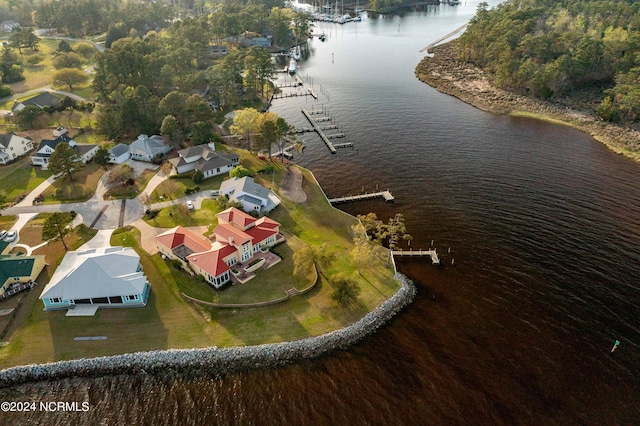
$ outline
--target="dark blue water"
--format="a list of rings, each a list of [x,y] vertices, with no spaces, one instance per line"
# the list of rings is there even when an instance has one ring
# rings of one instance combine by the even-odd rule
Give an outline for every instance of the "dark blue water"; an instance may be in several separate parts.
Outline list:
[[[579,132],[551,124],[484,113],[421,84],[412,74],[421,48],[465,22],[474,13],[477,2],[454,7],[442,4],[402,16],[369,18],[360,23],[343,25],[319,24],[316,32],[327,32],[327,41],[312,40],[300,64],[300,77],[321,96],[317,102],[303,97],[276,101],[272,109],[297,126],[307,125],[300,108],[324,108],[356,147],[332,155],[316,135],[303,136],[307,149],[295,160],[312,170],[329,196],[349,195],[363,190],[390,189],[396,198],[395,205],[372,200],[342,207],[353,214],[376,212],[382,219],[403,212],[415,248],[428,248],[433,240],[448,266],[435,268],[420,260],[399,260],[399,268],[415,280],[420,290],[416,301],[383,330],[351,350],[286,368],[234,375],[223,379],[124,377],[59,382],[13,389],[19,394],[90,398],[92,413],[55,420],[114,423],[321,424],[637,424],[640,413],[640,167]],[[622,342],[616,353],[609,352],[616,338]]]

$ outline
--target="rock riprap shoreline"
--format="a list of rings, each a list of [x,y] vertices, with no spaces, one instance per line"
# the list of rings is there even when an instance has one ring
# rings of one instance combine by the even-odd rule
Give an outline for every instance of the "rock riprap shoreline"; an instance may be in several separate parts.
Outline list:
[[[416,66],[415,73],[418,79],[442,92],[455,97],[475,107],[485,111],[500,114],[530,114],[538,118],[561,122],[585,132],[604,144],[615,152],[625,155],[640,163],[640,133],[635,129],[604,122],[594,113],[600,100],[592,94],[585,92],[579,95],[557,99],[552,102],[539,100],[519,95],[494,87],[482,69],[457,59],[455,40],[431,49],[432,57],[426,57]]]
[[[267,344],[252,346],[220,348],[214,347],[198,349],[180,349],[132,353],[113,356],[63,361],[45,364],[18,366],[0,371],[0,388],[31,382],[62,379],[74,377],[97,377],[110,375],[148,373],[162,372],[168,370],[187,370],[196,369],[208,375],[219,376],[245,370],[276,367],[292,363],[299,360],[319,357],[334,350],[348,348],[377,330],[390,320],[405,307],[412,302],[417,292],[415,285],[403,274],[396,274],[394,278],[401,282],[401,287],[396,293],[374,310],[350,326],[318,336],[290,342]]]

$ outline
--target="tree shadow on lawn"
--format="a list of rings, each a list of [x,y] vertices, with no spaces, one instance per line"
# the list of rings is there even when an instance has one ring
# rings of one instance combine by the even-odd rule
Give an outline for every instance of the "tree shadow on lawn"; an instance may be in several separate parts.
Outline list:
[[[67,310],[44,313],[48,318],[54,349],[55,360],[62,360],[121,354],[131,352],[156,350],[168,348],[168,332],[163,323],[156,307],[156,296],[152,288],[146,307],[124,308],[100,308],[93,317],[65,317]],[[95,340],[77,341],[73,338],[81,336],[106,336],[107,340]]]

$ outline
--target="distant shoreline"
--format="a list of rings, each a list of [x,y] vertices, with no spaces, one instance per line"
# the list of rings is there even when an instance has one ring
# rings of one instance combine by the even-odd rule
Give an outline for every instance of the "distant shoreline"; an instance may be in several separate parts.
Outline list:
[[[416,77],[421,81],[435,88],[441,92],[455,97],[481,110],[493,113],[535,118],[569,126],[587,133],[616,153],[621,154],[640,164],[640,132],[630,128],[602,121],[595,113],[597,99],[565,98],[552,102],[539,100],[511,93],[493,86],[487,78],[483,70],[471,64],[456,59],[455,40],[429,49],[435,56],[423,58],[415,70]]]

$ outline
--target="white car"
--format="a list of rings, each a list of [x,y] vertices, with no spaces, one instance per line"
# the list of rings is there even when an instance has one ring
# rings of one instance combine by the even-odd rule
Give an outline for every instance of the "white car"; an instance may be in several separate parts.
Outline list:
[[[6,242],[12,242],[16,240],[17,236],[17,232],[15,231],[10,231],[6,236],[4,239]]]
[[[7,231],[6,230],[2,230],[1,232],[0,230],[0,241],[2,238],[3,240],[6,235],[7,235]]]
[[[195,208],[195,207],[192,201],[190,200],[189,199],[186,203],[187,208],[190,210],[194,210]]]
[[[210,196],[213,197],[218,197],[220,195],[220,191],[218,190],[211,190],[210,192]]]

